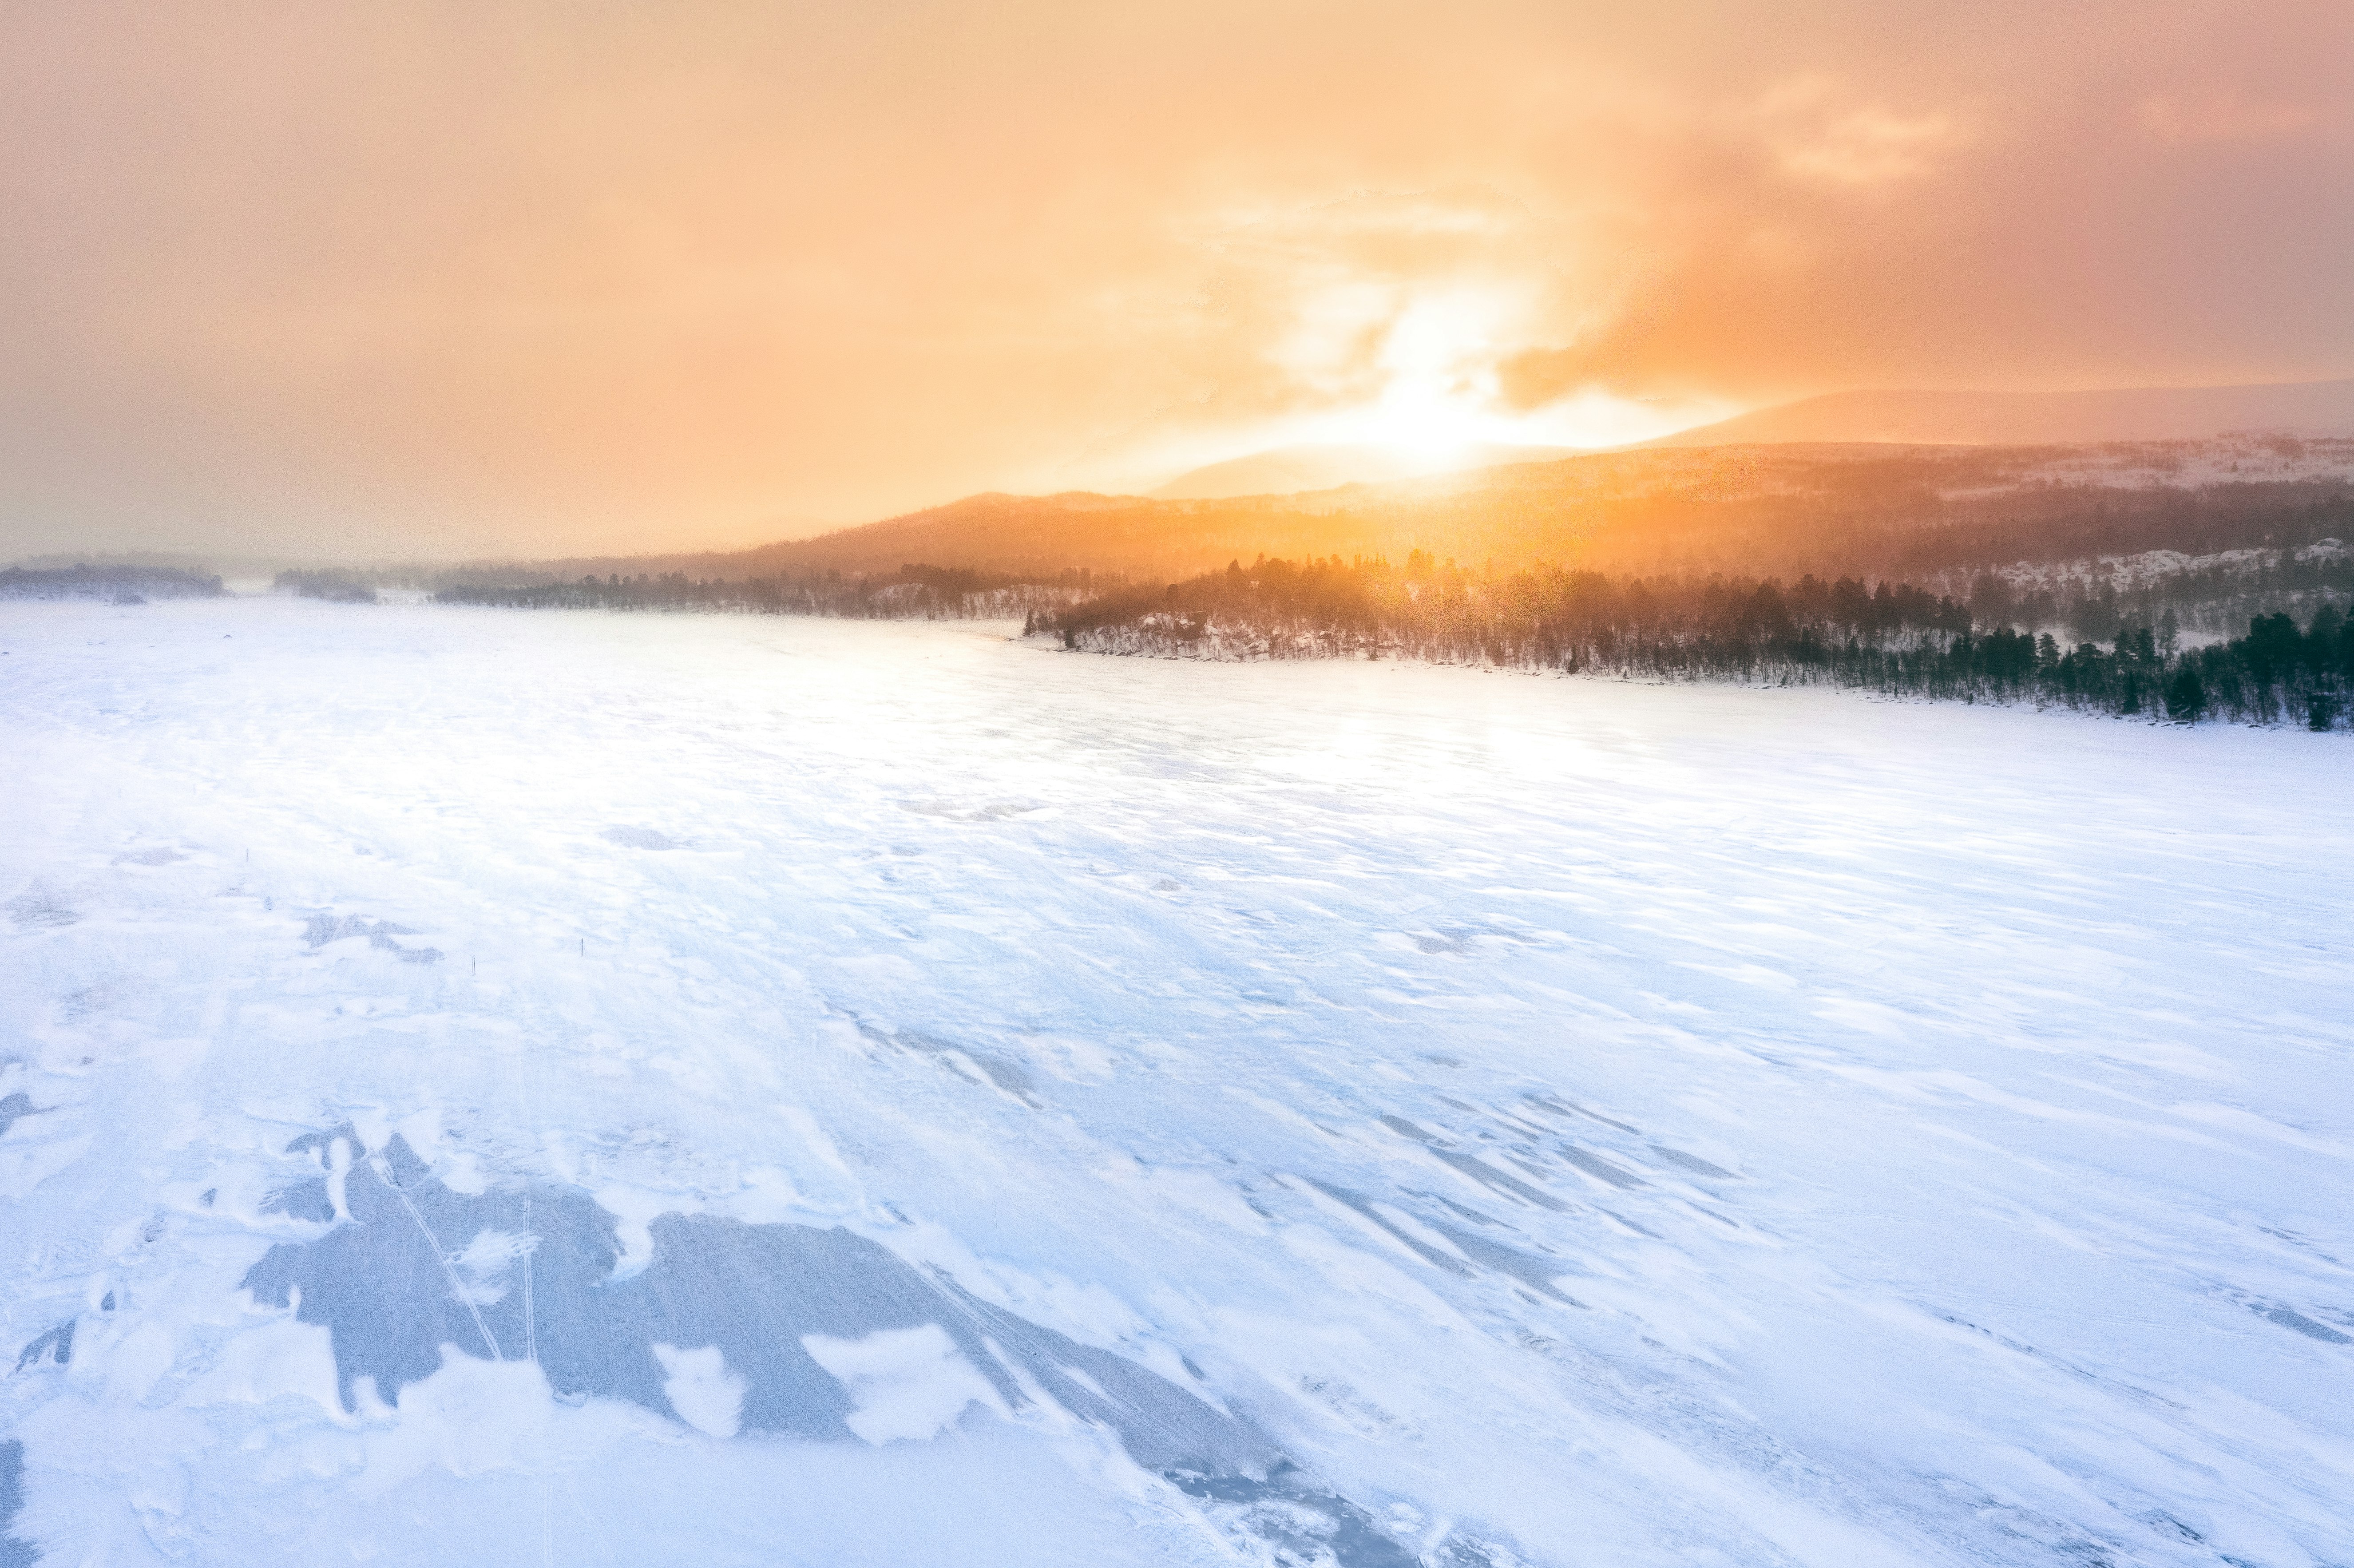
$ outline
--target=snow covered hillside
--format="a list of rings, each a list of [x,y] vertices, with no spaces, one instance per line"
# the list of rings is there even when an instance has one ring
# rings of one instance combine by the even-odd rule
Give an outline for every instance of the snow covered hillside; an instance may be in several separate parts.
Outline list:
[[[1648,686],[1373,662],[1222,665],[1063,655],[974,625],[343,605],[272,599],[0,607],[0,1251],[11,1366],[0,1408],[0,1563],[97,1563],[1339,1564],[2315,1564],[2354,1561],[2354,835],[2347,737],[1878,703],[1823,691]]]

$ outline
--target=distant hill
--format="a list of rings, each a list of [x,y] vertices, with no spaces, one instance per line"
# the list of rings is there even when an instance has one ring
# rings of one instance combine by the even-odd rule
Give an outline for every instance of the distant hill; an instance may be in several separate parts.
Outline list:
[[[1753,443],[1841,442],[2014,445],[2196,440],[2238,431],[2280,430],[2319,435],[2354,435],[2354,379],[2319,382],[2200,387],[2132,388],[2052,393],[1903,390],[1855,391],[1825,395],[1753,412],[1638,444],[1646,448],[1707,447]]]
[[[1893,389],[1834,393],[1769,408],[1633,445],[1631,450],[1800,442],[2023,446],[2197,440],[2243,431],[2287,431],[2316,435],[2354,435],[2354,379],[2307,383],[2034,393]],[[1148,493],[1159,500],[1211,500],[1299,494],[1360,484],[1378,484],[1588,455],[1581,449],[1484,443],[1461,449],[1445,458],[1416,457],[1374,445],[1310,444],[1273,449],[1191,470]]]
[[[1217,499],[1320,491],[1355,483],[1372,483],[1458,472],[1506,464],[1551,460],[1575,455],[1578,449],[1484,443],[1460,449],[1444,458],[1415,457],[1384,447],[1332,444],[1301,445],[1270,450],[1192,470],[1149,493],[1153,498],[1165,500]]]
[[[1501,567],[1537,560],[1616,572],[1915,573],[1965,564],[2160,548],[2190,551],[2354,535],[2354,439],[2251,436],[2206,440],[2052,447],[1780,443],[1622,450],[1313,493],[1192,500],[1074,493],[1034,497],[989,493],[869,524],[735,553],[477,564],[429,573],[436,583],[575,583],[583,576],[684,573],[690,579],[891,574],[910,562],[1053,581],[1078,572],[1167,584],[1254,556],[1405,558],[1409,552]],[[2259,512],[2289,523],[2245,522]]]

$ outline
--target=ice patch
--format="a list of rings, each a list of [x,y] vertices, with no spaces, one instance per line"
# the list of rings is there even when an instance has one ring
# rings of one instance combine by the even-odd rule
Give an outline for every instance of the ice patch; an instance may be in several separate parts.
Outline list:
[[[932,1058],[971,1082],[987,1083],[1034,1109],[1043,1105],[1035,1094],[1035,1082],[1025,1066],[1008,1058],[977,1049],[964,1048],[911,1029],[901,1028],[889,1039],[900,1047]]]
[[[434,1463],[461,1476],[518,1464],[546,1424],[549,1393],[568,1404],[598,1393],[670,1415],[716,1437],[754,1431],[882,1445],[934,1438],[974,1404],[1013,1416],[1042,1407],[1114,1435],[1131,1460],[1202,1498],[1248,1501],[1239,1517],[1254,1533],[1295,1518],[1347,1568],[1401,1563],[1364,1531],[1371,1516],[1301,1471],[1257,1429],[1127,1357],[1080,1343],[917,1270],[877,1244],[846,1231],[664,1213],[648,1224],[652,1256],[641,1273],[617,1280],[615,1220],[577,1190],[540,1186],[528,1193],[528,1233],[519,1227],[526,1194],[512,1190],[461,1194],[432,1178],[397,1136],[347,1166],[351,1221],[314,1241],[275,1245],[245,1277],[257,1306],[292,1308],[293,1322],[329,1330],[338,1404],[367,1424],[384,1420],[381,1400],[398,1405],[398,1428],[376,1444],[395,1457],[369,1462],[367,1487],[381,1488]],[[291,1336],[249,1352],[265,1370],[225,1380],[224,1389],[308,1388],[320,1372],[314,1351]],[[532,1322],[516,1290],[469,1301],[464,1265],[500,1265],[519,1255],[529,1240]],[[478,1348],[535,1342],[537,1361],[489,1362]],[[342,1149],[356,1135],[349,1127],[297,1142]],[[434,1235],[476,1238],[451,1257],[435,1251]],[[282,1347],[291,1368],[270,1372],[271,1346]]]
[[[1027,1399],[1014,1372],[1075,1415],[1115,1430],[1140,1465],[1218,1473],[1260,1468],[1277,1455],[1261,1435],[1127,1358],[1080,1344],[924,1275],[876,1243],[844,1230],[664,1213],[647,1223],[648,1261],[637,1274],[617,1277],[620,1251],[616,1217],[577,1190],[555,1187],[458,1193],[429,1176],[399,1137],[349,1166],[345,1195],[351,1220],[315,1240],[275,1245],[244,1277],[257,1305],[293,1308],[299,1320],[331,1329],[341,1402],[354,1411],[365,1379],[387,1400],[442,1368],[447,1346],[469,1356],[531,1342],[557,1393],[612,1395],[664,1414],[673,1409],[656,1345],[716,1349],[732,1376],[741,1379],[740,1428],[830,1439],[863,1435],[848,1420],[860,1406],[804,1346],[806,1337],[858,1344],[881,1332],[926,1329],[946,1333],[964,1363],[988,1381],[999,1409],[1016,1409]],[[532,1321],[525,1321],[525,1294],[511,1287],[484,1301],[457,1259],[498,1263],[519,1253],[529,1237]],[[349,1128],[297,1140],[297,1147],[344,1146]],[[444,1257],[434,1237],[474,1236],[465,1252]]]
[[[1657,1144],[1649,1145],[1652,1153],[1672,1164],[1694,1174],[1719,1179],[1734,1179],[1735,1173],[1692,1155]]]
[[[0,1097],[0,1136],[5,1136],[19,1118],[41,1114],[51,1107],[36,1107],[28,1096],[19,1090]]]
[[[1559,1146],[1559,1151],[1564,1159],[1583,1171],[1616,1188],[1624,1190],[1648,1185],[1641,1179],[1597,1155],[1583,1150],[1575,1145],[1564,1143]]]
[[[40,1559],[37,1550],[14,1534],[12,1528],[25,1503],[23,1482],[24,1446],[20,1440],[0,1441],[0,1568],[34,1568]]]
[[[31,1365],[52,1364],[62,1367],[72,1362],[76,1323],[71,1319],[43,1332],[25,1346],[16,1361],[15,1370],[20,1372]]]
[[[2320,1323],[2289,1308],[2280,1307],[2263,1313],[2269,1320],[2310,1338],[2328,1343],[2346,1344],[2354,1343],[2354,1338]]]
[[[314,950],[333,943],[355,937],[366,938],[373,948],[391,952],[402,961],[419,964],[438,963],[445,956],[434,947],[407,948],[393,940],[397,937],[416,934],[408,928],[387,922],[369,922],[352,916],[338,917],[324,915],[313,916],[305,925],[304,942]]]

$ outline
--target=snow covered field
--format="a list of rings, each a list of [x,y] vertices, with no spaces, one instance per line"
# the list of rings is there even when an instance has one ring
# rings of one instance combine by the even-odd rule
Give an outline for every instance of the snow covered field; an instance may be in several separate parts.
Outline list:
[[[1197,665],[1065,655],[970,626],[242,601],[0,605],[0,1233],[7,1328],[0,1563],[1214,1564],[1327,1552],[1347,1565],[2354,1563],[2354,818],[2347,738],[1873,702],[1828,692],[1655,687],[1380,664]]]

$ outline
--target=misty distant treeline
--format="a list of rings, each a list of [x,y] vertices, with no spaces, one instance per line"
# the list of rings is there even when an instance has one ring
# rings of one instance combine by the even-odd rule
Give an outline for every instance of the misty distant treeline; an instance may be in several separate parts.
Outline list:
[[[2304,626],[2285,613],[2254,617],[2245,635],[2202,648],[2183,648],[2176,619],[2122,629],[2107,643],[2076,642],[1980,620],[1967,603],[1908,584],[1857,578],[1623,577],[1544,567],[1506,573],[1466,570],[1416,551],[1402,567],[1377,560],[1259,560],[1154,589],[1118,592],[1028,616],[1025,633],[1057,635],[1066,649],[1177,658],[1395,657],[1660,678],[1821,683],[1926,697],[2048,703],[2104,713],[2162,715],[2186,723],[2214,716],[2331,728],[2354,710],[2354,628],[2338,605],[2321,605]]]
[[[375,588],[355,571],[337,569],[306,570],[293,569],[278,572],[273,585],[276,589],[302,597],[344,603],[375,603],[379,600]]]
[[[227,591],[218,577],[190,570],[131,564],[77,564],[71,567],[46,569],[7,568],[0,571],[0,598],[102,598],[127,603],[143,602],[148,598],[207,598],[222,596]]]
[[[692,609],[867,619],[1009,619],[1056,608],[1095,594],[1102,585],[1087,570],[1063,571],[1042,582],[1000,574],[912,563],[892,573],[871,576],[833,571],[738,579],[691,578],[686,573],[584,576],[573,582],[502,585],[461,582],[440,588],[432,596],[438,603],[530,609]]]

